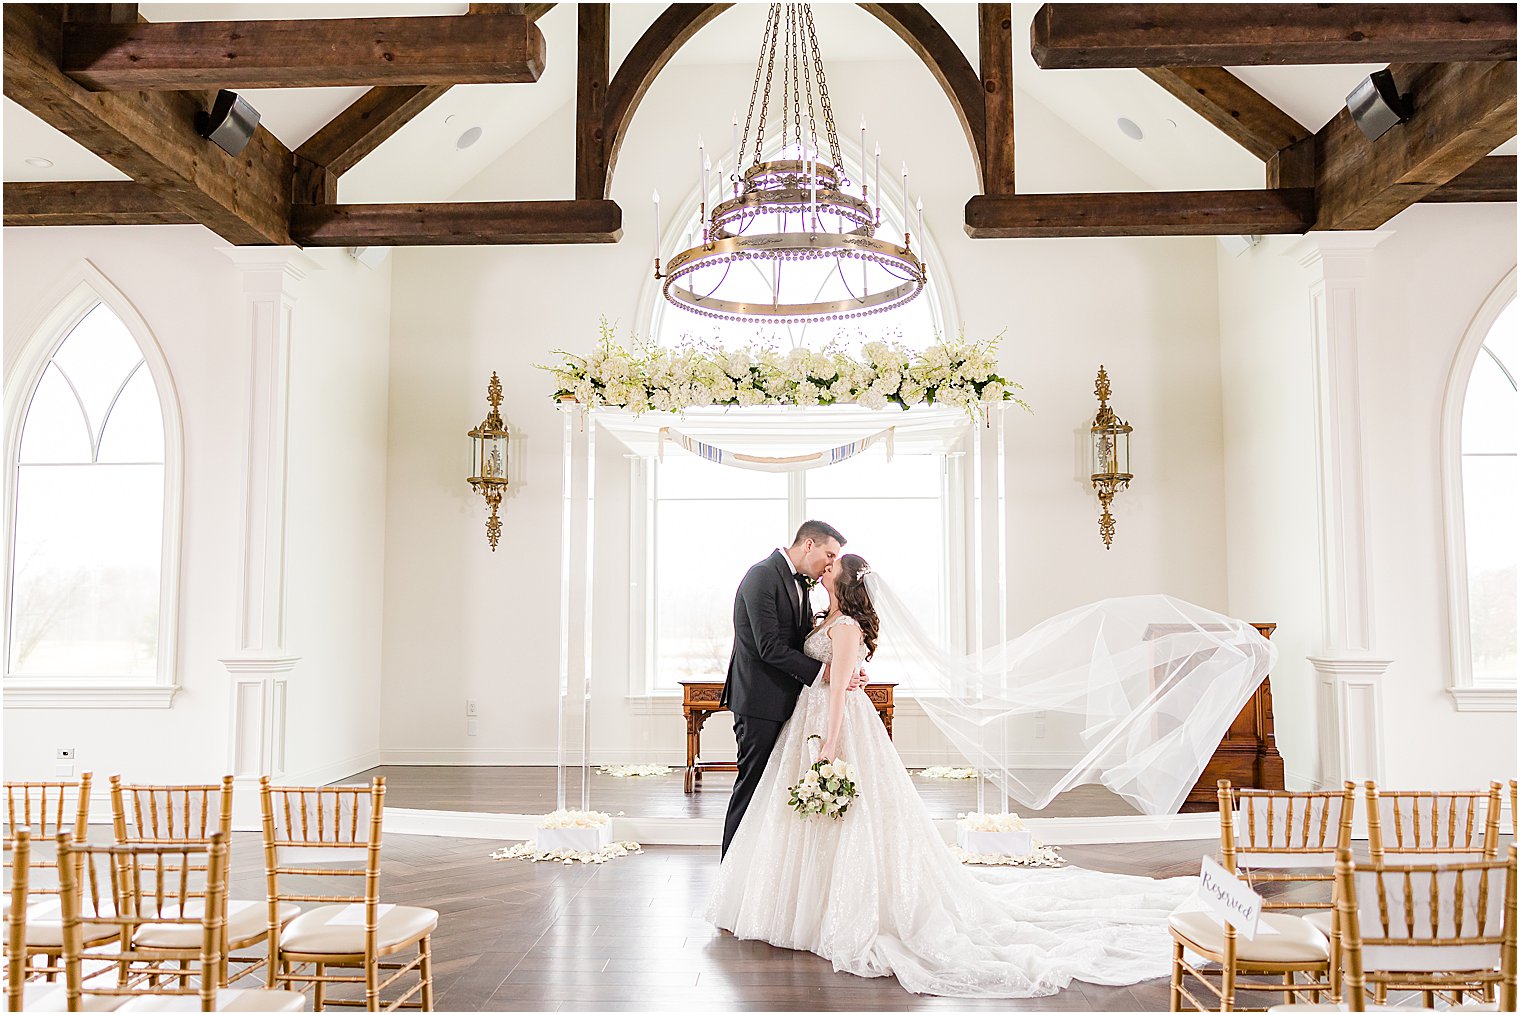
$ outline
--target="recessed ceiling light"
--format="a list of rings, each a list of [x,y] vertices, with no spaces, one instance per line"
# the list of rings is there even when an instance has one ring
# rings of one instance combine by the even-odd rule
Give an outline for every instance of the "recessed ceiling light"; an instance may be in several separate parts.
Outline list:
[[[1144,139],[1144,133],[1140,126],[1131,119],[1127,117],[1122,116],[1117,119],[1117,125],[1122,133],[1134,140],[1139,141]]]
[[[25,163],[30,166],[37,168],[49,168],[55,165],[53,161],[43,157],[37,156],[33,156],[25,158]]]
[[[1178,129],[1178,124],[1176,120],[1167,117],[1166,121],[1169,126],[1174,129]]]
[[[457,114],[448,114],[443,121],[445,125],[452,123],[456,119]]]
[[[474,126],[467,129],[460,135],[456,142],[456,148],[460,150],[467,149],[477,142],[481,137],[483,133],[482,128],[478,126]]]

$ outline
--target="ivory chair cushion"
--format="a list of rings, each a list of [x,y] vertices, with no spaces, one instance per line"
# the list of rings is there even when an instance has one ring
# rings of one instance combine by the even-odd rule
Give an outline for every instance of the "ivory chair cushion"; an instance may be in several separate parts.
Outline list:
[[[307,1010],[308,998],[299,992],[283,990],[243,989],[224,989],[217,992],[215,1010],[221,1012],[297,1012]],[[201,1012],[199,997],[183,995],[178,996],[145,996],[133,998],[116,1010],[140,1012]]]
[[[1333,910],[1316,910],[1301,917],[1328,937],[1331,932],[1335,917]]]
[[[61,901],[56,898],[44,898],[28,905],[25,933],[25,940],[28,947],[60,948],[62,944],[62,914]],[[80,930],[86,945],[108,940],[118,935],[117,928],[101,924],[82,924]],[[100,915],[110,915],[112,909],[108,908]]]
[[[137,930],[133,940],[136,946],[144,948],[177,949],[200,949],[202,930],[195,924],[145,924]],[[267,902],[236,900],[228,903],[228,942],[237,948],[237,942],[256,939],[268,930]],[[278,917],[281,925],[287,924],[299,914],[300,908],[296,903],[279,903]],[[186,916],[199,917],[205,908],[201,900],[192,900],[186,907]],[[162,916],[174,917],[177,907],[165,907]]]
[[[66,988],[61,982],[48,983],[41,981],[29,981],[24,984],[22,1011],[63,1012],[68,1010]],[[107,997],[84,995],[82,999],[82,1010],[86,1012],[107,1012],[115,1010],[123,999],[118,997]]]
[[[294,919],[280,934],[280,951],[307,954],[331,954],[362,955],[365,946],[362,905],[327,905],[308,910]],[[376,944],[379,949],[392,948],[411,942],[431,933],[438,923],[439,913],[430,909],[400,905],[388,908],[382,906],[378,921]]]
[[[1260,917],[1261,928],[1253,941],[1237,935],[1236,944],[1237,961],[1246,962],[1255,961],[1273,963],[1298,962],[1329,962],[1329,941],[1322,932],[1304,919],[1286,914],[1262,913]],[[1169,918],[1169,926],[1183,938],[1216,955],[1224,951],[1224,929],[1222,924],[1209,913],[1195,910],[1173,913]],[[1266,932],[1268,926],[1277,933]]]

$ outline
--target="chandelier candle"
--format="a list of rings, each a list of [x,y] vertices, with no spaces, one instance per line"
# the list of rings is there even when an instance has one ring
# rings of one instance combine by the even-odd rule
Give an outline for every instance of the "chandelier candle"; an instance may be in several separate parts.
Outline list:
[[[660,196],[658,190],[654,190],[652,196],[654,207],[654,215],[656,250],[656,269],[657,275],[662,251],[660,208]]]

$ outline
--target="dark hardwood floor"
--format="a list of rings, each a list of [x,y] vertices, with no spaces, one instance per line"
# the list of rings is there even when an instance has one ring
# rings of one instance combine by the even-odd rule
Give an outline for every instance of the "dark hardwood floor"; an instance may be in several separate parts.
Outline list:
[[[351,784],[382,775],[387,780],[386,806],[419,809],[539,814],[556,808],[556,773],[552,767],[502,766],[380,766],[343,781]],[[593,773],[590,798],[593,809],[642,817],[698,817],[722,819],[734,778],[730,772],[705,774],[701,789],[689,795],[683,792],[680,769],[665,777],[617,778]],[[1042,811],[1031,811],[1011,803],[1011,809],[1027,817],[1111,816],[1137,813],[1130,805],[1100,786],[1082,786],[1060,796]],[[975,781],[924,779],[915,775],[914,782],[933,816],[947,819],[978,808]],[[568,806],[580,806],[579,769],[567,773]],[[995,785],[986,787],[988,809],[1001,810]]]
[[[880,1010],[963,1009],[1011,1011],[1166,1010],[1168,988],[1164,979],[1118,989],[1077,983],[1053,997],[1026,1000],[971,1001],[909,995],[892,978],[866,979],[838,973],[821,957],[736,939],[709,926],[700,916],[719,864],[716,847],[651,847],[644,853],[597,866],[489,860],[499,842],[390,834],[384,844],[381,895],[386,902],[427,906],[442,914],[434,942],[437,1008],[448,1011],[711,1010]],[[1102,869],[1159,876],[1196,873],[1209,841],[1064,847],[1071,862]],[[260,898],[263,888],[262,855],[257,835],[239,832],[233,850],[233,897]]]

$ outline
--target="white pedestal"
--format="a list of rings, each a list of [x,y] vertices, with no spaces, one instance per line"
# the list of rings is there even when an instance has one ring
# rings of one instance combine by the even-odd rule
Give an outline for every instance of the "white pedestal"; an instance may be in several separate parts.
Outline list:
[[[581,852],[595,852],[610,844],[612,840],[612,826],[609,822],[590,828],[568,828],[548,829],[540,828],[535,830],[535,846],[540,851],[566,850]]]
[[[992,855],[1025,856],[1033,850],[1032,833],[1026,830],[1017,830],[1001,832],[974,831],[963,827],[957,827],[957,845],[966,852],[976,855]]]

